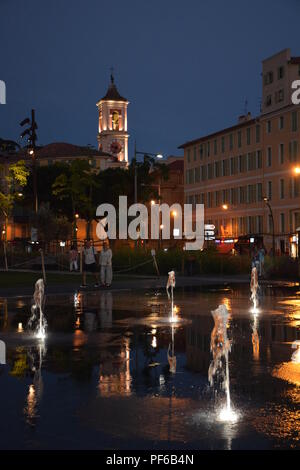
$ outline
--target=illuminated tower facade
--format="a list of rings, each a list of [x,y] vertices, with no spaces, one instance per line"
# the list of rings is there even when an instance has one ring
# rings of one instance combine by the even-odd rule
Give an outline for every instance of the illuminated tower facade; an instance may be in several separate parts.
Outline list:
[[[122,97],[119,93],[115,84],[113,75],[111,75],[111,81],[106,94],[97,104],[99,114],[98,127],[98,135],[97,137],[99,150],[110,153],[117,158],[120,163],[127,164],[128,162],[128,140],[129,136],[127,132],[127,107],[129,103],[126,98]]]

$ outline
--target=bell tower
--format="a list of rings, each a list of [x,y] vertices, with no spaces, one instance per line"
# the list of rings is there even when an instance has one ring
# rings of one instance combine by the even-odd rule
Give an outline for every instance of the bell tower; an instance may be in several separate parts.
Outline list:
[[[127,132],[127,108],[129,101],[120,95],[114,82],[114,76],[111,74],[109,87],[105,96],[96,103],[99,112],[98,131],[97,139],[98,141],[98,149],[112,154],[117,158],[119,162],[128,163],[128,140],[129,136]]]

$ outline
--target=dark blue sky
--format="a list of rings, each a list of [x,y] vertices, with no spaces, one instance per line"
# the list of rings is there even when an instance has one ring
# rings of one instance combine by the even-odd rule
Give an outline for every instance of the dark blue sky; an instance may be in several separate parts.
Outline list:
[[[233,124],[244,109],[244,101],[248,99],[248,111],[258,114],[261,94],[261,60],[286,47],[290,47],[293,55],[300,55],[300,0],[185,0],[109,0],[0,0],[0,79],[5,80],[7,88],[7,105],[0,105],[0,137],[18,139],[20,122],[34,106],[37,113],[39,145],[57,141],[96,145],[97,123],[96,101],[105,94],[109,82],[110,66],[114,66],[116,83],[120,93],[130,100],[128,112],[131,156],[135,137],[139,149],[167,154],[180,154],[176,147],[185,141]]]

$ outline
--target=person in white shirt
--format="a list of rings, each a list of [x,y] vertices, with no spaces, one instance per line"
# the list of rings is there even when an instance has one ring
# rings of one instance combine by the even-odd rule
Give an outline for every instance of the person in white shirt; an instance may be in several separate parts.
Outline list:
[[[94,287],[99,287],[99,278],[97,266],[97,252],[94,246],[91,245],[91,241],[87,240],[84,247],[83,252],[84,263],[83,264],[83,283],[80,287],[85,287],[87,286],[86,281],[86,275],[87,273],[91,273],[94,275],[95,279],[95,283]]]
[[[108,288],[111,284],[112,280],[112,251],[110,248],[108,243],[104,243],[103,249],[100,253],[101,278],[101,282],[103,286],[107,286]]]

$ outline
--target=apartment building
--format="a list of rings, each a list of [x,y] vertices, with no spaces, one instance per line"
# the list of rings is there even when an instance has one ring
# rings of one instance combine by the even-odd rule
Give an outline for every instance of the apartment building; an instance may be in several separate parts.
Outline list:
[[[185,143],[178,148],[184,148],[185,192],[185,202],[193,204],[200,203],[205,204],[205,222],[215,225],[215,243],[230,243],[242,236],[248,237],[249,242],[259,237],[268,250],[272,248],[274,239],[276,253],[288,253],[295,257],[297,253],[297,230],[300,226],[300,127],[300,106],[291,103],[292,82],[300,78],[300,57],[292,57],[288,48],[263,61],[262,80],[262,108],[260,116],[252,117],[250,113],[244,116],[240,116],[237,124],[227,128]]]

